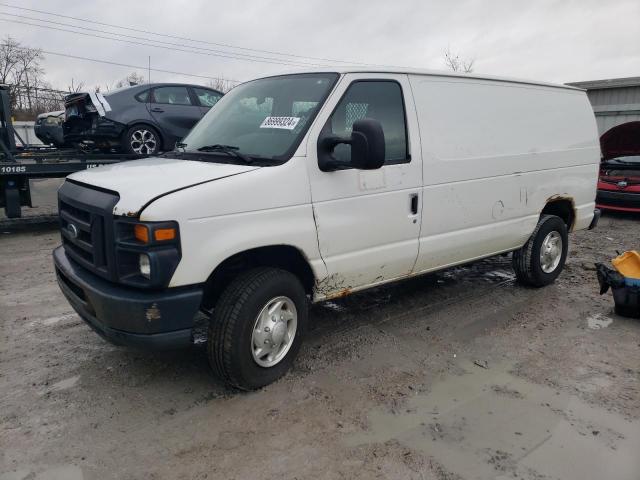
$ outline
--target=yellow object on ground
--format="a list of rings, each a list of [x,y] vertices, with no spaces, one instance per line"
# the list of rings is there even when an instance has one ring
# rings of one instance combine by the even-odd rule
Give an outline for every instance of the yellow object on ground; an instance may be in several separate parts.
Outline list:
[[[627,251],[612,260],[612,264],[617,271],[625,277],[629,278],[640,279],[640,254],[636,251]]]

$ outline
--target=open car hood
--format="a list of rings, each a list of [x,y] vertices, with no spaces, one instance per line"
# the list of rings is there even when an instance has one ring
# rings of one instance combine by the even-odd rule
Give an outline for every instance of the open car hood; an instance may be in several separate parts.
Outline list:
[[[164,158],[148,158],[101,166],[72,174],[67,178],[76,182],[118,193],[120,198],[113,211],[113,215],[138,216],[144,207],[161,196],[196,185],[252,171],[261,167]]]
[[[612,128],[605,132],[600,138],[601,150],[604,160],[631,155],[640,155],[640,121],[631,121]]]

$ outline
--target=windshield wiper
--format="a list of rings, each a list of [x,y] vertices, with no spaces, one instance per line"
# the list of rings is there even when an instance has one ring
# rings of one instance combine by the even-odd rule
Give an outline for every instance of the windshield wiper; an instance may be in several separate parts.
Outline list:
[[[254,159],[238,151],[240,147],[228,145],[216,144],[214,145],[209,145],[203,146],[197,149],[198,151],[203,152],[220,152],[235,156],[243,161],[247,164],[252,164]]]

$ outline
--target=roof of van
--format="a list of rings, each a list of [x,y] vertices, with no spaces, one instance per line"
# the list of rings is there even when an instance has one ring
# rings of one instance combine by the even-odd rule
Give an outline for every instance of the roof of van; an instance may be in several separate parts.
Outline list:
[[[265,75],[265,77],[276,76],[286,74],[319,73],[333,72],[342,74],[351,73],[388,73],[448,77],[488,80],[541,86],[558,88],[570,90],[584,90],[574,86],[509,77],[495,76],[472,73],[460,73],[449,71],[418,69],[414,69],[399,67],[380,67],[358,66],[329,66],[300,70],[290,70],[271,75]]]

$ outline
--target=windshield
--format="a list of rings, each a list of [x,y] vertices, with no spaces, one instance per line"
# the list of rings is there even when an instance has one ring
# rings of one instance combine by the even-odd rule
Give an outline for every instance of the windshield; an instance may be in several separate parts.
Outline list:
[[[212,155],[220,155],[223,150],[231,148],[247,156],[280,161],[285,161],[292,156],[320,107],[328,95],[339,75],[332,73],[290,75],[258,79],[238,86],[225,95],[204,117],[181,142],[180,148],[187,152],[207,152]],[[226,161],[233,160],[232,156],[227,156]]]

